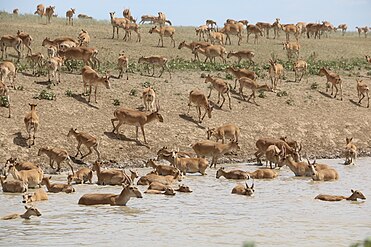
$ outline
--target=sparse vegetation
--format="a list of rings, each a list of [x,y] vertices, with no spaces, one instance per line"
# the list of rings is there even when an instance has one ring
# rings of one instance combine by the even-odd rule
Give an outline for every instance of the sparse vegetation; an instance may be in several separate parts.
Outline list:
[[[121,103],[119,99],[114,99],[113,101],[113,105],[116,106],[120,106]]]
[[[9,107],[9,102],[7,97],[5,96],[0,96],[0,106],[5,107]]]
[[[40,100],[44,99],[45,100],[55,100],[56,98],[56,97],[55,93],[51,92],[52,91],[42,90],[38,95],[34,96],[34,99],[38,99]]]
[[[138,91],[135,89],[131,89],[129,93],[130,96],[137,96],[138,95]]]
[[[67,91],[66,89],[65,95],[69,97],[73,97],[73,94],[71,90],[69,88]]]

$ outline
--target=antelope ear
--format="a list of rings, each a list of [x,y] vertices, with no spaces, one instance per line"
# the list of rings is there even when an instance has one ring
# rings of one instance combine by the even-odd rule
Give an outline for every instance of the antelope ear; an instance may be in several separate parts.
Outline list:
[[[25,206],[26,211],[29,207],[28,208],[25,204]]]
[[[355,192],[352,188],[351,191],[353,194]]]
[[[52,176],[49,176],[49,179],[52,179]]]

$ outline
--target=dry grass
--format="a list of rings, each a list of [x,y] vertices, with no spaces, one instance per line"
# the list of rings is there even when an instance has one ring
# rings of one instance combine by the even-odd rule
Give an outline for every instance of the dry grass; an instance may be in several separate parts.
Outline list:
[[[237,40],[232,36],[232,46],[226,46],[227,50],[250,49],[256,53],[254,70],[260,74],[259,83],[269,82],[267,75],[267,64],[271,54],[275,54],[287,69],[285,75],[286,79],[279,87],[284,93],[273,93],[265,92],[265,97],[257,97],[258,106],[242,101],[237,93],[232,95],[232,111],[225,109],[215,109],[211,119],[206,119],[201,126],[195,122],[197,115],[195,109],[191,109],[190,116],[184,116],[187,110],[188,94],[194,87],[208,92],[207,86],[200,76],[203,71],[225,78],[230,78],[223,70],[226,65],[220,64],[215,65],[190,62],[193,56],[188,48],[179,49],[170,47],[170,39],[164,38],[165,48],[157,48],[158,34],[148,34],[149,25],[141,26],[142,43],[135,43],[135,34],[131,42],[124,42],[122,29],[119,39],[112,39],[112,26],[106,21],[76,20],[73,27],[65,25],[65,19],[52,19],[52,25],[45,25],[45,21],[35,16],[21,16],[15,17],[2,13],[0,17],[0,34],[15,34],[19,29],[28,32],[35,39],[32,46],[34,52],[41,51],[46,57],[46,49],[40,46],[45,37],[55,38],[61,36],[76,37],[81,28],[88,31],[92,39],[90,46],[95,47],[99,50],[98,58],[103,62],[99,72],[111,71],[115,75],[119,74],[115,67],[119,52],[124,50],[130,60],[130,68],[129,79],[112,80],[111,90],[99,87],[98,104],[87,104],[87,97],[82,95],[83,89],[81,76],[79,70],[81,65],[77,64],[74,73],[62,73],[60,85],[49,87],[46,76],[32,77],[18,72],[16,85],[24,90],[11,90],[13,118],[7,119],[6,108],[0,107],[0,161],[3,162],[11,156],[17,156],[22,160],[28,160],[46,164],[46,157],[37,157],[37,149],[46,145],[66,148],[70,154],[75,154],[76,141],[65,137],[72,126],[95,135],[100,139],[100,148],[103,159],[117,161],[124,164],[142,164],[142,160],[153,157],[158,149],[164,145],[190,151],[189,144],[206,138],[206,128],[217,126],[230,122],[234,123],[241,127],[241,150],[237,156],[229,158],[242,161],[252,158],[255,151],[255,141],[262,136],[287,136],[303,141],[304,152],[319,156],[334,157],[340,155],[345,143],[345,137],[353,136],[356,143],[363,153],[370,151],[369,127],[371,123],[371,110],[357,105],[356,78],[361,75],[367,83],[366,73],[371,69],[364,60],[364,56],[369,50],[369,39],[360,38],[354,33],[349,33],[343,38],[340,33],[318,40],[302,38],[300,56],[305,59],[311,58],[310,65],[311,74],[298,83],[293,82],[294,74],[290,69],[291,65],[282,49],[283,33],[279,40],[261,38],[258,45],[246,44],[246,37],[241,47],[236,46]],[[123,126],[119,138],[111,134],[112,128],[110,120],[117,105],[133,108],[142,108],[141,91],[149,84],[154,87],[160,100],[161,112],[164,117],[164,123],[149,123],[145,128],[149,147],[135,141],[135,127]],[[172,80],[165,71],[162,78],[142,76],[137,65],[138,58],[143,55],[162,55],[171,58]],[[329,98],[325,91],[325,79],[314,74],[322,64],[332,68],[342,76],[344,87],[344,101]],[[29,149],[25,146],[26,133],[22,118],[29,109],[28,102],[37,102],[40,119],[40,126],[35,146]],[[175,41],[177,45],[184,40],[190,41],[197,40],[193,27],[176,27]],[[56,97],[52,100],[38,100],[33,98],[43,91],[54,93]],[[18,66],[19,71],[30,72],[23,58]],[[93,154],[85,159],[89,162],[94,161],[97,156]],[[210,99],[216,103],[217,97],[214,91]],[[236,63],[234,59],[229,59],[228,64]],[[11,55],[16,53],[10,49]],[[251,93],[245,89],[245,94]]]

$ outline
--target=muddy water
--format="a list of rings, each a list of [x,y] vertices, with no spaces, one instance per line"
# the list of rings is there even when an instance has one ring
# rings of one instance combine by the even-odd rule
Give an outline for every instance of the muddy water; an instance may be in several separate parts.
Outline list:
[[[178,194],[173,197],[161,195],[149,195],[143,194],[143,198],[130,200],[127,207],[96,206],[80,206],[76,203],[82,194],[95,192],[106,193],[119,193],[122,189],[117,186],[77,185],[75,194],[49,194],[49,201],[36,203],[43,216],[28,221],[22,220],[1,221],[0,246],[24,246],[28,245],[47,246],[74,245],[88,246],[92,244],[99,246],[242,246],[243,241],[254,241],[259,246],[348,246],[371,235],[371,183],[370,158],[358,160],[358,165],[349,167],[342,166],[339,160],[324,161],[339,170],[340,180],[336,182],[314,182],[306,178],[295,178],[292,172],[286,167],[281,170],[278,178],[274,180],[255,180],[255,196],[251,198],[229,194],[237,182],[224,179],[215,179],[215,170],[209,170],[207,176],[188,176],[183,182],[191,187],[194,192],[190,194]],[[324,202],[312,199],[319,193],[350,195],[350,188],[361,190],[368,199],[363,202]],[[7,194],[0,192],[0,217],[9,213],[24,211],[20,194]],[[257,167],[238,164],[226,167],[253,170]],[[59,175],[54,180],[65,181],[65,176]],[[139,173],[144,174],[149,169],[142,169]],[[141,191],[145,190],[145,186],[139,186]]]

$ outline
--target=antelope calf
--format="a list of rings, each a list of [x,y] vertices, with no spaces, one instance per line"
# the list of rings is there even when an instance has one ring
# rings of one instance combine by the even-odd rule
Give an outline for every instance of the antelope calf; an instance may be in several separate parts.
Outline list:
[[[363,34],[364,32],[365,38],[367,38],[368,30],[369,32],[369,27],[365,26],[366,27],[356,27],[357,30],[360,38],[362,32]]]
[[[58,53],[59,56],[64,57],[65,61],[72,60],[80,60],[84,62],[84,65],[89,65],[94,68],[98,66],[99,66],[100,62],[98,58],[97,59],[98,51],[98,50],[94,48],[90,47],[72,47],[62,51],[61,49]],[[72,69],[68,66],[66,67],[70,70]]]
[[[181,48],[185,47],[191,50],[194,55],[194,59],[195,61],[197,57],[198,62],[199,60],[198,53],[194,53],[193,51],[196,46],[200,46],[202,48],[206,48],[206,47],[211,45],[210,43],[206,42],[195,42],[195,41],[188,44],[188,43],[185,42],[187,41],[183,41],[179,44],[178,49],[183,49]]]
[[[14,193],[21,193],[26,192],[28,188],[28,184],[20,180],[6,180],[7,178],[7,176],[0,176],[0,180],[3,192]]]
[[[217,170],[216,177],[218,179],[222,176],[223,176],[227,179],[245,179],[245,180],[250,178],[247,172],[241,170],[237,170],[225,171],[225,169],[226,168],[222,167]]]
[[[119,56],[117,62],[117,66],[119,70],[119,73],[118,78],[122,78],[123,76],[124,70],[125,70],[127,77],[127,81],[128,79],[128,74],[129,60],[127,56],[126,57],[123,51],[119,54]]]
[[[283,42],[283,50],[285,50],[287,51],[287,55],[288,59],[291,59],[293,56],[295,54],[297,58],[299,57],[300,45],[299,43]]]
[[[246,25],[247,37],[247,43],[249,43],[249,36],[252,34],[254,34],[254,44],[258,44],[259,36],[263,36],[263,32],[262,29],[255,25],[249,24],[250,25]]]
[[[138,180],[137,185],[149,185],[154,182],[162,183],[162,184],[166,185],[170,185],[177,181],[181,181],[181,175],[182,174],[178,173],[174,176],[172,175],[162,176],[155,174],[151,173],[144,176],[143,176]]]
[[[272,85],[272,89],[276,91],[278,82],[281,82],[282,84],[282,79],[284,75],[284,70],[283,65],[276,62],[275,60],[271,59],[269,61],[270,65],[269,69],[269,73]]]
[[[287,165],[291,171],[296,175],[294,176],[306,177],[310,177],[312,176],[312,172],[306,161],[304,161],[296,162],[292,156],[293,155],[286,155],[282,158],[281,163],[281,165]],[[325,169],[330,169],[331,167],[325,164],[316,164],[316,169],[317,171]]]
[[[271,164],[275,164],[275,167],[279,167],[281,166],[280,163],[285,154],[285,150],[283,145],[281,149],[280,149],[275,145],[270,145],[266,150],[265,154],[266,158],[266,165],[267,167],[269,161],[270,166],[271,170],[273,168]]]
[[[270,145],[276,145],[279,149],[283,149],[284,146],[285,153],[288,154],[292,155],[292,156],[296,162],[299,162],[300,158],[300,156],[301,146],[300,149],[296,148],[297,147],[294,148],[289,145],[285,141],[273,138],[261,138],[256,141],[256,146],[258,150],[255,154],[258,163],[261,163],[260,157],[264,155],[267,149]]]
[[[195,28],[196,36],[200,37],[199,38],[199,41],[201,41],[201,35],[204,40],[205,41],[206,41],[205,37],[205,33],[207,35],[208,30],[208,26],[206,25],[202,25],[197,28]]]
[[[217,57],[220,57],[224,64],[225,62],[226,64],[226,60],[223,56],[227,54],[226,50],[223,46],[217,45],[211,45],[204,48],[200,47],[202,46],[197,45],[193,50],[193,54],[194,52],[195,56],[198,56],[198,52],[199,53],[203,54],[206,58],[204,62],[206,62],[209,58],[210,62],[215,62],[215,58]]]
[[[149,194],[158,194],[169,195],[174,196],[176,194],[173,188],[169,187],[167,187],[164,191],[154,190],[149,189],[144,192],[144,193]]]
[[[146,163],[146,167],[152,167],[154,170],[156,174],[163,176],[171,175],[174,176],[181,173],[179,169],[175,167],[175,163],[173,155],[173,151],[172,153],[171,151],[170,156],[171,157],[173,166],[165,165],[159,165],[155,163],[153,159],[149,159]]]
[[[226,70],[227,73],[231,73],[232,74],[236,77],[235,82],[234,88],[233,88],[235,91],[237,84],[237,82],[240,78],[245,77],[250,78],[252,80],[256,80],[258,78],[255,72],[245,69],[240,69],[232,67],[228,67]]]
[[[213,106],[211,106],[206,96],[200,91],[197,89],[195,89],[191,91],[189,95],[189,99],[187,115],[188,115],[192,104],[194,104],[198,112],[198,115],[199,123],[202,123],[203,120],[207,113],[210,119],[213,108]],[[205,112],[201,119],[201,107],[205,109]]]
[[[178,185],[180,186],[176,189],[175,190],[175,191],[187,193],[191,193],[193,192],[190,188],[190,187],[183,184],[182,185]]]
[[[124,171],[120,169],[109,169],[105,170],[101,169],[101,165],[98,161],[93,164],[93,168],[92,171],[96,171],[98,180],[97,183],[99,185],[120,185],[124,184],[128,185],[132,184],[133,180]]]
[[[90,185],[92,183],[93,171],[89,168],[85,168],[87,167],[79,169],[77,172],[76,172],[67,176],[67,181],[70,185],[73,180],[76,184],[81,184],[85,183],[89,181]]]
[[[146,111],[150,111],[151,112],[155,110],[155,105],[156,95],[154,90],[150,87],[143,89],[142,97],[143,99],[143,103]]]
[[[11,35],[4,35],[0,37],[0,48],[2,52],[2,56],[1,59],[4,59],[4,54],[5,52],[5,57],[7,57],[6,51],[8,47],[13,47],[16,51],[18,55],[17,60],[18,63],[21,57],[21,50],[22,39],[18,37]]]
[[[60,57],[52,56],[47,60],[46,65],[48,72],[48,82],[51,82],[51,76],[56,79],[56,78],[58,74],[58,79],[57,84],[61,83],[60,82],[60,72],[64,61],[64,57]],[[54,85],[55,85],[54,81],[53,84]]]
[[[338,91],[338,85],[340,89],[340,96],[342,101],[343,97],[342,86],[342,81],[339,75],[326,69],[323,66],[319,71],[319,75],[322,76],[326,76],[327,82],[326,81],[327,85],[330,81],[331,85],[331,89],[332,89],[331,95],[333,95],[333,92],[335,86],[336,92],[333,98],[336,98]],[[326,92],[328,91],[328,87],[326,87]]]
[[[247,172],[247,173],[251,178],[256,179],[273,179],[277,177],[278,175],[278,174],[275,170],[269,169],[259,169],[253,172]]]
[[[36,11],[33,13],[38,15],[42,18],[45,14],[45,8],[43,4],[38,4],[37,7]]]
[[[254,194],[254,183],[253,183],[250,188],[246,182],[245,185],[239,184],[237,185],[233,188],[231,193],[234,194],[250,196],[253,196]]]
[[[52,169],[55,169],[53,165],[55,161],[57,165],[57,172],[59,172],[61,167],[60,166],[61,163],[65,161],[67,161],[67,162],[71,169],[73,175],[74,171],[73,168],[71,164],[71,160],[69,156],[67,151],[64,149],[59,148],[55,148],[47,146],[48,147],[43,147],[39,149],[38,154],[39,157],[42,154],[44,154],[48,156],[49,158],[49,164]]]
[[[37,216],[37,217],[41,216],[41,214],[39,210],[33,206],[29,207],[25,206],[26,212],[22,214],[18,214],[18,213],[8,215],[1,218],[0,219],[3,220],[8,220],[20,218],[24,219],[29,220],[31,216]]]
[[[240,45],[242,38],[243,24],[241,23],[226,23],[223,28],[223,29],[220,30],[220,32],[225,34],[226,36],[226,40],[225,42],[227,45],[229,40],[229,45],[231,45],[230,35],[236,35],[238,38],[238,45]]]
[[[46,192],[43,188],[40,188],[35,191],[36,192],[24,194],[22,196],[23,198],[22,202],[27,204],[32,203],[37,201],[48,200],[48,196]]]
[[[7,102],[8,112],[9,110],[8,118],[11,118],[11,105],[9,91],[7,85],[5,84],[0,80],[0,98],[3,97],[5,97],[7,101]]]
[[[49,176],[51,177],[43,177],[41,184],[42,185],[46,185],[48,192],[55,193],[63,192],[68,193],[76,192],[75,191],[75,190],[72,186],[68,184],[54,183],[50,183],[50,179],[53,177]]]
[[[294,67],[293,69],[295,73],[295,81],[296,83],[299,73],[301,73],[299,80],[299,82],[300,82],[304,75],[305,74],[306,74],[308,66],[307,62],[303,60],[297,60],[294,65]]]
[[[264,91],[273,92],[273,89],[266,84],[260,85],[258,85],[256,81],[252,80],[251,79],[246,77],[243,77],[239,79],[239,82],[240,86],[239,91],[240,97],[244,100],[246,100],[244,95],[243,94],[243,88],[248,88],[252,90],[252,92],[248,99],[247,98],[247,102],[250,102],[251,97],[252,98],[254,104],[258,105],[255,100],[255,95],[256,91]]]
[[[3,81],[1,82],[5,83],[5,79],[9,79],[10,86],[15,87],[16,69],[15,65],[10,61],[2,61],[4,62],[0,62],[0,81]]]
[[[108,73],[104,76],[99,76],[97,72],[89,66],[84,66],[82,69],[82,77],[84,85],[84,91],[85,91],[87,86],[89,86],[89,97],[88,102],[90,102],[92,91],[93,86],[94,88],[95,103],[97,103],[97,89],[99,84],[103,84],[107,89],[111,88],[109,80],[110,79],[110,75]]]
[[[308,165],[310,168],[312,172],[312,176],[313,181],[329,181],[338,180],[339,178],[338,172],[334,169],[332,168],[320,170],[316,170],[316,160],[313,161],[313,163],[310,163],[309,159],[308,161]]]
[[[68,133],[67,136],[68,137],[72,136],[71,135],[75,137],[78,143],[77,148],[77,152],[75,156],[76,157],[79,155],[77,154],[81,154],[81,160],[92,153],[92,148],[94,149],[97,154],[98,158],[99,161],[100,159],[100,153],[98,149],[99,144],[97,138],[94,136],[86,132],[78,132],[77,129],[75,129],[71,128]],[[80,148],[83,143],[89,150],[90,151],[86,154],[84,156],[80,150]]]
[[[26,58],[30,63],[33,70],[33,75],[35,75],[38,73],[35,73],[35,67],[36,67],[40,70],[41,66],[42,67],[44,59],[44,56],[39,52],[37,53],[32,53],[26,56]]]
[[[73,38],[67,37],[59,37],[52,40],[49,38],[47,37],[43,40],[42,45],[43,47],[47,47],[51,46],[60,47],[60,44],[65,42],[67,41],[71,42],[75,44],[75,46],[78,46],[79,42]]]
[[[27,55],[30,54],[32,54],[32,50],[31,46],[33,39],[28,33],[18,30],[17,33],[17,37],[21,39],[22,41],[22,53],[24,49],[25,46],[28,50]]]
[[[8,174],[10,173],[13,177],[15,180],[19,180],[28,185],[28,188],[34,188],[37,186],[39,186],[42,180],[43,175],[43,171],[40,168],[36,169],[28,170],[24,170],[18,171],[15,167],[14,165],[10,165],[8,169]]]
[[[206,175],[205,169],[206,170],[208,166],[208,162],[206,159],[202,158],[179,158],[176,152],[173,152],[174,163],[175,167],[179,169],[182,173],[184,175],[186,175],[186,173],[201,173],[201,175]]]
[[[154,76],[155,65],[161,66],[162,70],[160,73],[159,77],[161,77],[165,69],[166,68],[169,73],[171,80],[171,74],[170,70],[167,65],[168,60],[166,57],[160,56],[151,56],[145,57],[143,56],[139,58],[138,63],[141,63],[149,65],[150,63],[152,66],[152,75],[150,76]],[[149,75],[149,67],[147,67],[147,72]]]
[[[69,9],[71,10],[66,11],[66,25],[72,25],[73,27],[73,16],[75,13],[75,9],[73,8]]]
[[[357,199],[360,199],[365,200],[366,198],[362,192],[360,191],[351,189],[351,193],[352,193],[349,197],[343,196],[331,195],[321,194],[316,196],[315,199],[318,199],[324,201],[337,201],[346,200],[353,201],[357,201]]]
[[[240,64],[240,62],[242,59],[246,59],[246,60],[250,61],[250,63],[254,64],[253,58],[255,57],[255,53],[253,51],[247,50],[243,50],[239,51],[230,51],[227,56],[227,58],[233,57],[231,56],[237,57],[238,60],[237,63]]]
[[[23,170],[27,170],[38,169],[39,167],[39,166],[33,163],[28,161],[24,162],[17,162],[17,158],[9,158],[6,162],[5,168],[6,166],[6,168],[10,166],[10,165],[14,165],[17,170],[19,171]]]
[[[347,24],[340,24],[339,26],[338,24],[338,29],[341,29],[342,33],[342,36],[344,36],[348,27]]]
[[[208,33],[208,37],[207,41],[210,41],[213,46],[216,42],[217,43],[220,45],[224,45],[225,36],[224,33],[218,32],[214,32],[216,31],[212,32],[210,29]]]
[[[350,138],[346,137],[346,144],[344,152],[345,156],[345,165],[350,165],[355,164],[355,161],[357,157],[357,148],[355,144],[351,142],[354,140],[353,139],[352,137]]]
[[[126,41],[132,40],[131,39],[131,31],[134,31],[137,35],[136,43],[137,42],[141,42],[141,38],[140,29],[139,25],[135,23],[123,23],[118,26],[122,28],[125,30],[125,35],[123,39]]]
[[[163,38],[166,37],[170,37],[171,41],[171,45],[172,43],[174,48],[175,48],[175,41],[173,35],[174,37],[175,32],[175,28],[170,26],[159,27],[159,28],[156,26],[152,28],[149,31],[150,34],[154,33],[158,33],[160,37],[157,46],[160,46],[160,41],[161,43],[161,47],[164,47],[163,42]]]
[[[227,138],[233,141],[239,142],[238,141],[238,140],[240,133],[240,129],[234,124],[225,124],[225,125],[215,128],[208,128],[207,133],[207,137],[208,141],[213,135],[216,139],[216,143],[217,142],[221,139],[223,144],[225,143],[225,139]]]
[[[208,156],[212,157],[212,161],[210,165],[210,169],[213,165],[216,168],[217,161],[219,157],[227,153],[240,150],[240,145],[239,147],[238,142],[233,141],[229,143],[225,144],[223,144],[207,140],[208,141],[200,141],[192,145],[192,149],[194,150],[197,155],[197,157],[203,157]]]
[[[37,104],[29,104],[31,108],[31,112],[27,113],[24,119],[25,127],[26,125],[26,130],[29,136],[28,137],[29,142],[28,146],[30,149],[31,145],[34,145],[35,143],[36,133],[39,126],[39,117],[36,111],[36,108]],[[32,140],[32,144],[31,141],[31,132],[33,132]]]
[[[213,88],[214,89],[218,92],[218,100],[217,104],[219,104],[220,100],[220,95],[223,99],[221,105],[219,106],[221,109],[225,101],[225,97],[224,95],[225,93],[228,97],[229,103],[229,107],[230,111],[232,109],[231,105],[230,90],[229,84],[224,80],[219,78],[208,75],[207,77],[206,75],[205,83],[209,83],[210,82],[212,86],[210,87],[210,91],[208,97],[209,99]]]
[[[80,19],[92,19],[94,18],[85,14],[79,14],[78,17]]]
[[[369,100],[370,102],[369,95],[369,88],[367,84],[363,82],[363,80],[356,79],[357,84],[356,89],[357,87],[357,91],[358,99],[359,99],[358,104],[360,105],[362,100],[367,96],[367,108],[369,108]]]
[[[45,14],[47,18],[46,24],[51,23],[51,19],[53,15],[55,10],[55,6],[50,6],[45,9]]]

